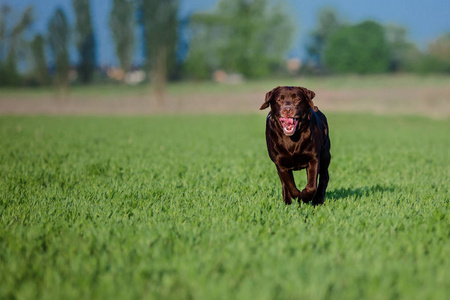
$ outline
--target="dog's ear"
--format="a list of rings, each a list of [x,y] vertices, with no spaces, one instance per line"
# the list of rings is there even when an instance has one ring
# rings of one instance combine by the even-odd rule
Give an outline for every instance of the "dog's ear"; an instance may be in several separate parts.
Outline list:
[[[273,100],[273,96],[275,91],[281,87],[277,87],[266,93],[265,100],[265,102],[261,105],[260,110],[263,110],[269,107],[269,102]]]
[[[315,93],[313,91],[306,89],[308,88],[299,87],[299,88],[305,96],[305,97],[309,104],[311,108],[315,111],[316,111],[318,110],[317,106],[315,106],[313,101],[311,100],[315,97]]]

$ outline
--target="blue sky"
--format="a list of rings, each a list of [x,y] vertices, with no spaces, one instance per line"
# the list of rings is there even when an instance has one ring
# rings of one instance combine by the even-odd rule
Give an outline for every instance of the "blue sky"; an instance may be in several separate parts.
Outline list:
[[[291,56],[302,56],[304,52],[304,41],[306,36],[315,26],[317,12],[322,8],[328,6],[334,7],[345,19],[353,23],[367,19],[371,19],[384,24],[393,23],[407,27],[409,31],[409,38],[413,41],[422,49],[431,41],[444,32],[450,32],[450,0],[317,0],[284,0],[289,7],[290,12],[297,24],[297,35],[293,42],[293,49],[289,52]],[[113,64],[117,62],[114,52],[111,35],[108,25],[108,18],[112,0],[91,0],[92,8],[94,29],[97,36],[98,50],[98,61],[102,64]],[[0,0],[0,4],[8,4],[13,8],[15,13],[19,13],[29,5],[34,5],[36,20],[33,26],[33,32],[45,33],[48,20],[58,6],[63,8],[72,24],[75,18],[71,0]],[[196,11],[213,9],[218,0],[180,0],[180,15],[185,16]],[[138,46],[136,52],[138,58],[140,50]],[[76,55],[73,49],[72,56]]]

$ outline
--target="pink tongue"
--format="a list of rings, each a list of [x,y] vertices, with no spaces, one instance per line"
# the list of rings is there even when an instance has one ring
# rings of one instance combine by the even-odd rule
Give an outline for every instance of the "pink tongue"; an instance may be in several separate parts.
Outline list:
[[[291,125],[295,124],[294,123],[294,119],[292,118],[280,118],[280,120],[284,126]]]

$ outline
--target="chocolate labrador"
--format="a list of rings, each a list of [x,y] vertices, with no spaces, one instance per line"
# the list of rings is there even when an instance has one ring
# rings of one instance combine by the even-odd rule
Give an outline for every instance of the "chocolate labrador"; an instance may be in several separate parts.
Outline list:
[[[325,194],[329,179],[328,167],[330,163],[330,143],[328,126],[326,117],[314,104],[312,100],[316,96],[314,92],[302,87],[283,86],[275,88],[266,94],[265,101],[259,109],[263,110],[270,106],[271,110],[267,116],[266,125],[266,139],[269,156],[276,166],[282,185],[283,199],[286,204],[291,204],[293,198],[307,202],[311,201],[315,205],[324,203]],[[306,186],[301,192],[297,189],[293,175],[293,170],[300,170],[306,168],[307,178]],[[320,183],[317,182],[320,175]]]

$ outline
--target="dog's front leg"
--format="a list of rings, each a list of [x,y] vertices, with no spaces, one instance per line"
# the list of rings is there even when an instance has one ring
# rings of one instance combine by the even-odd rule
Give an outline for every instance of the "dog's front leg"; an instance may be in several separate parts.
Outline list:
[[[313,199],[317,192],[317,182],[319,165],[318,160],[312,160],[308,165],[306,170],[307,174],[307,183],[305,187],[302,191],[301,194],[301,198],[303,202],[307,203],[311,201]]]
[[[301,193],[296,187],[292,171],[278,166],[277,167],[278,174],[282,183],[283,191],[283,199],[286,204],[291,204],[291,197],[296,198],[298,199],[301,195]]]

